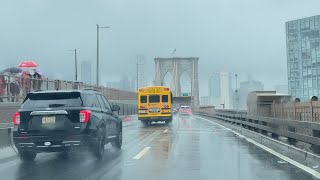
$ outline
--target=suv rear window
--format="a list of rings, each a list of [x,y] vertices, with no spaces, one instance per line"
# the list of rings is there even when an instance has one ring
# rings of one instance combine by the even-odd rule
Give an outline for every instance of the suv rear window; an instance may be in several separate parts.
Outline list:
[[[55,93],[34,93],[28,94],[24,102],[21,107],[22,108],[38,108],[67,107],[77,107],[82,106],[82,101],[80,97],[80,93],[78,92],[59,92]]]
[[[98,100],[96,95],[94,94],[82,94],[83,106],[86,107],[96,107],[101,108],[101,106]]]

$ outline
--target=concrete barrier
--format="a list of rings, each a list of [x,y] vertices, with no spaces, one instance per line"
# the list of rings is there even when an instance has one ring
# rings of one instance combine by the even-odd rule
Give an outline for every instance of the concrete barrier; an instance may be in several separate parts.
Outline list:
[[[238,125],[230,123],[217,119],[211,115],[198,113],[198,115],[205,117],[207,117],[213,121],[226,127],[250,139],[275,151],[276,152],[286,156],[287,157],[306,166],[315,170],[316,171],[320,172],[320,168],[314,168],[320,166],[320,156],[304,149],[301,149],[289,144],[287,144],[279,140],[274,139],[270,137],[253,131],[242,127]]]
[[[0,148],[2,148],[6,147],[11,146],[12,134],[12,129],[10,128],[2,128],[4,129],[0,129]]]

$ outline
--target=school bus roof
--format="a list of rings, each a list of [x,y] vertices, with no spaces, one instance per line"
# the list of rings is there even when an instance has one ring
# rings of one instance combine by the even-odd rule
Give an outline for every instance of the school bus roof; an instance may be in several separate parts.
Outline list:
[[[159,93],[160,92],[170,92],[170,88],[165,86],[148,86],[150,87],[145,87],[139,88],[138,94],[139,93],[154,93],[156,93],[152,91],[152,92],[150,91],[153,90],[157,89]]]
[[[167,88],[171,89],[169,87],[165,86],[148,86],[146,87],[142,87],[138,89],[141,90],[139,89],[144,89],[157,88]]]

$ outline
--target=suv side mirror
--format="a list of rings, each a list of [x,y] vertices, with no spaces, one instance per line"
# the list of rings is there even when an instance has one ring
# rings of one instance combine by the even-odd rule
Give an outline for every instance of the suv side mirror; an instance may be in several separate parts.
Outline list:
[[[117,105],[113,105],[112,110],[113,111],[119,111],[120,109],[121,108]]]

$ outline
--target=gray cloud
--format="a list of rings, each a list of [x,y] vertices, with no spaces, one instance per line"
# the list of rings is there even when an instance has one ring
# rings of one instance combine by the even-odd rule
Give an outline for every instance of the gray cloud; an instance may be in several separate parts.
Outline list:
[[[318,14],[320,1],[314,0],[303,1],[293,0],[285,0],[281,1],[273,0],[193,0],[120,0],[116,1],[108,0],[85,1],[81,0],[56,1],[48,0],[31,0],[25,1],[13,0],[1,1],[0,12],[0,44],[1,66],[15,66],[23,59],[35,59],[40,65],[41,69],[49,74],[58,74],[67,79],[73,79],[73,55],[68,49],[78,48],[79,60],[87,60],[93,62],[92,67],[95,68],[96,46],[96,23],[103,25],[111,25],[111,29],[101,30],[101,67],[103,80],[115,79],[126,73],[132,76],[135,74],[135,54],[142,54],[146,55],[145,72],[149,77],[153,77],[154,64],[152,59],[159,56],[169,56],[173,49],[177,49],[176,56],[199,56],[201,94],[205,95],[207,91],[206,83],[208,73],[215,70],[223,70],[239,74],[241,80],[246,79],[246,74],[251,73],[255,79],[263,81],[266,88],[272,88],[274,84],[287,82],[286,72],[285,21]]]

